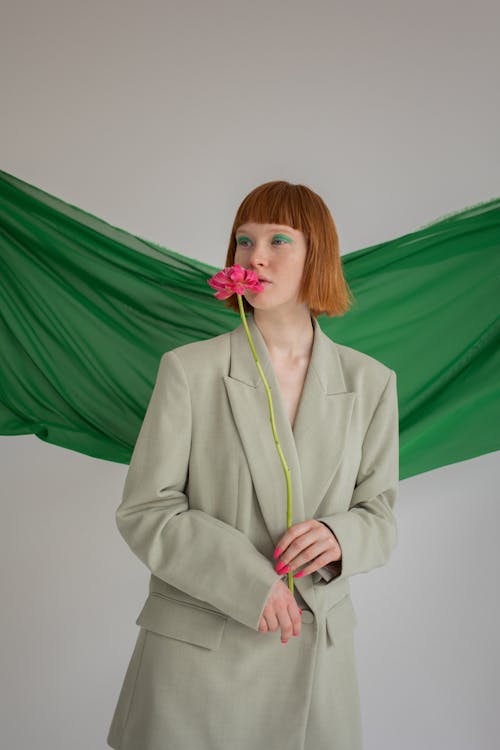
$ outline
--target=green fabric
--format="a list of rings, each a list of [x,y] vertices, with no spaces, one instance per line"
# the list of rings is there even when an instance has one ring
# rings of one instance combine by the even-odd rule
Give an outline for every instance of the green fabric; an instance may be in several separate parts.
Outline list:
[[[1,244],[0,307],[1,378],[0,383],[0,433],[4,435],[36,434],[42,440],[99,458],[128,463],[148,403],[162,353],[177,346],[223,333],[240,325],[240,317],[216,300],[206,280],[223,266],[226,248],[220,247],[221,267],[212,267],[127,233],[6,173],[0,171],[0,240]],[[321,329],[334,340],[374,356],[397,372],[400,416],[400,477],[403,478],[499,449],[500,326],[498,312],[499,289],[500,197],[443,218],[411,234],[343,256],[345,274],[357,302],[343,318],[319,317]]]

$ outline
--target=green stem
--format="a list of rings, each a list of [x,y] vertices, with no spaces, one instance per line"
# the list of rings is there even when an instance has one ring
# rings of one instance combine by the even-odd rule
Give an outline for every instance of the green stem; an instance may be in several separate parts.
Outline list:
[[[292,488],[289,468],[287,464],[280,445],[275,423],[274,412],[272,400],[271,391],[257,355],[255,348],[246,319],[241,295],[237,294],[238,303],[241,317],[258,371],[264,384],[268,400],[268,404],[270,413],[270,420],[275,443],[282,465],[285,475],[287,490],[287,528],[290,528],[292,524]],[[294,588],[294,584],[293,573],[290,571],[287,575],[289,589],[293,594]]]

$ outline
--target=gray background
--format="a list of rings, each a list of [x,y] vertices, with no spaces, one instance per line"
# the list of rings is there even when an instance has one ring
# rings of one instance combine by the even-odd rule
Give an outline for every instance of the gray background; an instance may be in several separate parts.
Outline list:
[[[1,168],[110,222],[182,253],[219,266],[223,265],[231,223],[240,200],[256,185],[275,178],[308,184],[326,200],[337,223],[343,254],[412,231],[433,219],[500,194],[498,69],[499,7],[495,2],[307,2],[112,2],[108,0],[4,2],[0,6]],[[147,594],[148,571],[124,544],[114,524],[127,467],[95,459],[25,436],[0,438],[1,481],[0,742],[10,750],[104,750],[106,733],[137,632],[134,621]],[[402,481],[398,505],[399,545],[388,566],[351,579],[358,620],[356,642],[367,750],[465,750],[497,746],[499,685],[498,524],[499,461],[497,452]]]

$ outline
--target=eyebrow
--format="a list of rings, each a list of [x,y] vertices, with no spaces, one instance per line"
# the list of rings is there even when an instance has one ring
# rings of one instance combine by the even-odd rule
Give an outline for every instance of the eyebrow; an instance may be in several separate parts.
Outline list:
[[[280,231],[280,229],[267,230],[269,234],[276,233],[283,231],[287,232],[290,234],[291,233],[289,229],[282,226]],[[240,233],[251,232],[251,230],[242,229],[238,229],[237,228],[236,233]]]

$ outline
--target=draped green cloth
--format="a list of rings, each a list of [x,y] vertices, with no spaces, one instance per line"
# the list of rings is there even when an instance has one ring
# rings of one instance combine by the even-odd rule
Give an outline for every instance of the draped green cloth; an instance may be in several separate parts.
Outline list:
[[[241,318],[216,299],[206,280],[219,269],[176,253],[117,228],[6,173],[0,171],[0,433],[4,435],[36,434],[41,440],[103,459],[128,463],[146,409],[163,352],[189,342],[211,337],[240,326]],[[370,354],[397,372],[400,420],[400,479],[500,449],[500,348],[499,344],[500,198],[446,216],[410,234],[343,256],[344,273],[357,301],[343,318],[318,317],[322,330],[335,341]],[[224,264],[226,248],[220,247],[220,260]]]

